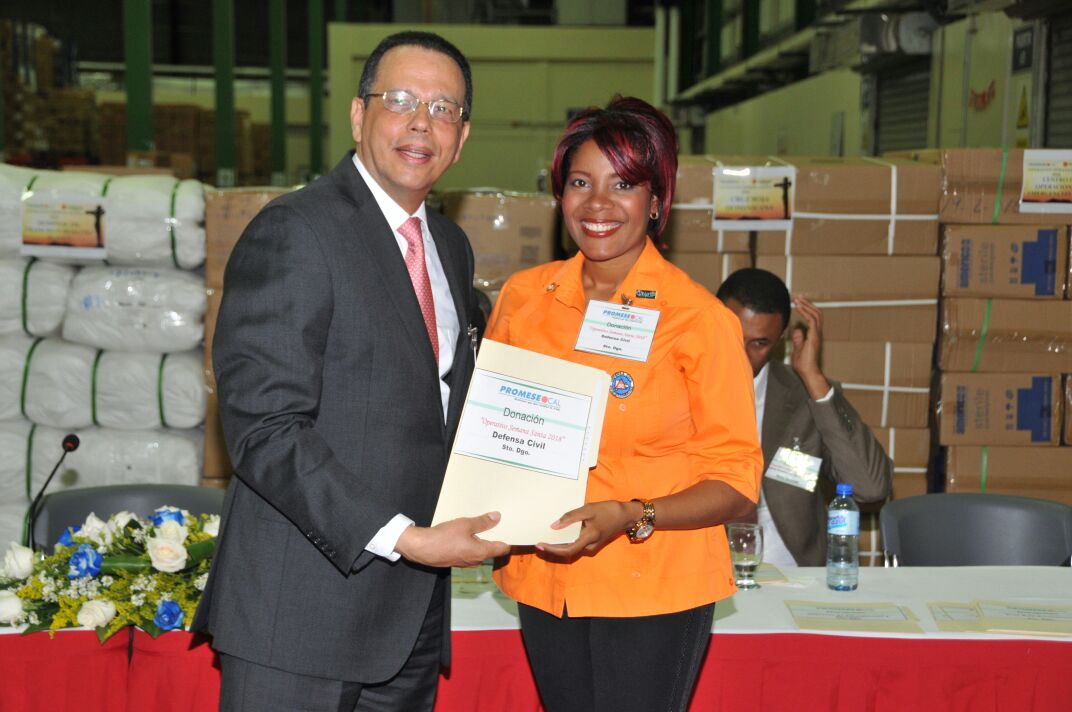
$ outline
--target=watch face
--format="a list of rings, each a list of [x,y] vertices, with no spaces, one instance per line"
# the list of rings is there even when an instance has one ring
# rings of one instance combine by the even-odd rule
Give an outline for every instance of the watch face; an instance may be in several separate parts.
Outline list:
[[[644,540],[651,536],[654,530],[654,526],[649,523],[644,523],[637,528],[633,538],[640,540]]]

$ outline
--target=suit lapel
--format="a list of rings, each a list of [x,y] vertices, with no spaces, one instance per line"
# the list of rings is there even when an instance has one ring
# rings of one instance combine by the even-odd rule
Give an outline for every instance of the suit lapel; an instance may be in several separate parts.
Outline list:
[[[376,272],[384,284],[384,288],[396,310],[398,319],[420,361],[428,366],[438,382],[438,373],[423,316],[404,261],[392,231],[360,174],[352,163],[352,150],[333,172],[332,177],[339,181],[342,192],[356,205],[356,215],[352,218],[357,226],[355,233],[377,267]]]
[[[786,381],[786,377],[796,377],[780,364],[771,362],[769,366],[767,389],[762,427],[762,448],[764,456],[764,472],[781,445],[780,436],[785,430],[798,404],[794,401],[793,392]]]

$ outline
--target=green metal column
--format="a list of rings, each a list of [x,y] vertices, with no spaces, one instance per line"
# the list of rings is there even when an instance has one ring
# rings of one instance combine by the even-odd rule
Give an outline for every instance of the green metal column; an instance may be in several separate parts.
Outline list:
[[[135,152],[153,151],[154,146],[152,103],[152,58],[151,41],[152,35],[151,0],[123,0],[123,24],[126,77],[127,150]]]
[[[217,187],[230,187],[236,184],[235,119],[234,90],[234,0],[212,0],[213,22],[213,51],[215,78],[216,99],[215,103],[217,183]]]
[[[760,25],[760,0],[745,0],[742,9],[743,13],[742,30],[742,60],[750,57],[759,51]]]
[[[271,184],[277,186],[287,185],[286,135],[286,80],[285,76],[286,62],[286,0],[269,0],[269,34],[271,93]]]
[[[334,21],[342,23],[343,22],[347,22],[348,8],[348,4],[347,0],[335,0],[335,4]]]
[[[795,13],[794,17],[796,30],[799,31],[809,27],[814,21],[816,17],[816,0],[795,0]]]
[[[703,73],[705,77],[717,74],[721,64],[721,39],[723,24],[724,5],[723,0],[706,0],[705,7],[705,28],[706,42],[704,58]]]
[[[310,157],[309,171],[311,180],[322,174],[323,152],[323,75],[324,53],[323,34],[324,30],[323,9],[323,0],[308,0],[309,87],[310,96],[309,109]]]
[[[694,0],[680,0],[680,23],[678,27],[680,35],[680,74],[678,86],[681,90],[690,87],[697,82],[698,76],[696,61],[698,55],[697,48],[697,11],[698,3]]]

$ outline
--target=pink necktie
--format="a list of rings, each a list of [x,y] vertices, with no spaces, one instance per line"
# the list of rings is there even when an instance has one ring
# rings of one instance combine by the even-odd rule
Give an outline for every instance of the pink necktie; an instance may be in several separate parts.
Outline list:
[[[406,239],[408,247],[405,257],[405,262],[422,312],[436,362],[438,363],[439,351],[437,328],[433,296],[429,277],[425,262],[425,257],[420,217],[411,217],[398,228],[398,232]]]

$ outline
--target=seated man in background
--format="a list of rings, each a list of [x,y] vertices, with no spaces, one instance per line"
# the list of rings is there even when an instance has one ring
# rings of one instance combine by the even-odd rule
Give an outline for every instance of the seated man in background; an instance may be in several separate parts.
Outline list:
[[[770,359],[790,323],[790,294],[780,278],[766,270],[747,268],[731,273],[716,294],[738,317],[742,326],[746,353],[753,370],[757,421],[764,458],[764,471],[757,517],[764,530],[764,560],[777,566],[821,566],[825,564],[826,540],[824,488],[831,489],[833,483],[851,483],[857,502],[884,501],[890,490],[893,464],[868,427],[843,395],[838,385],[829,383],[820,367],[822,315],[819,309],[800,295],[794,304],[805,323],[793,326],[791,368]]]

